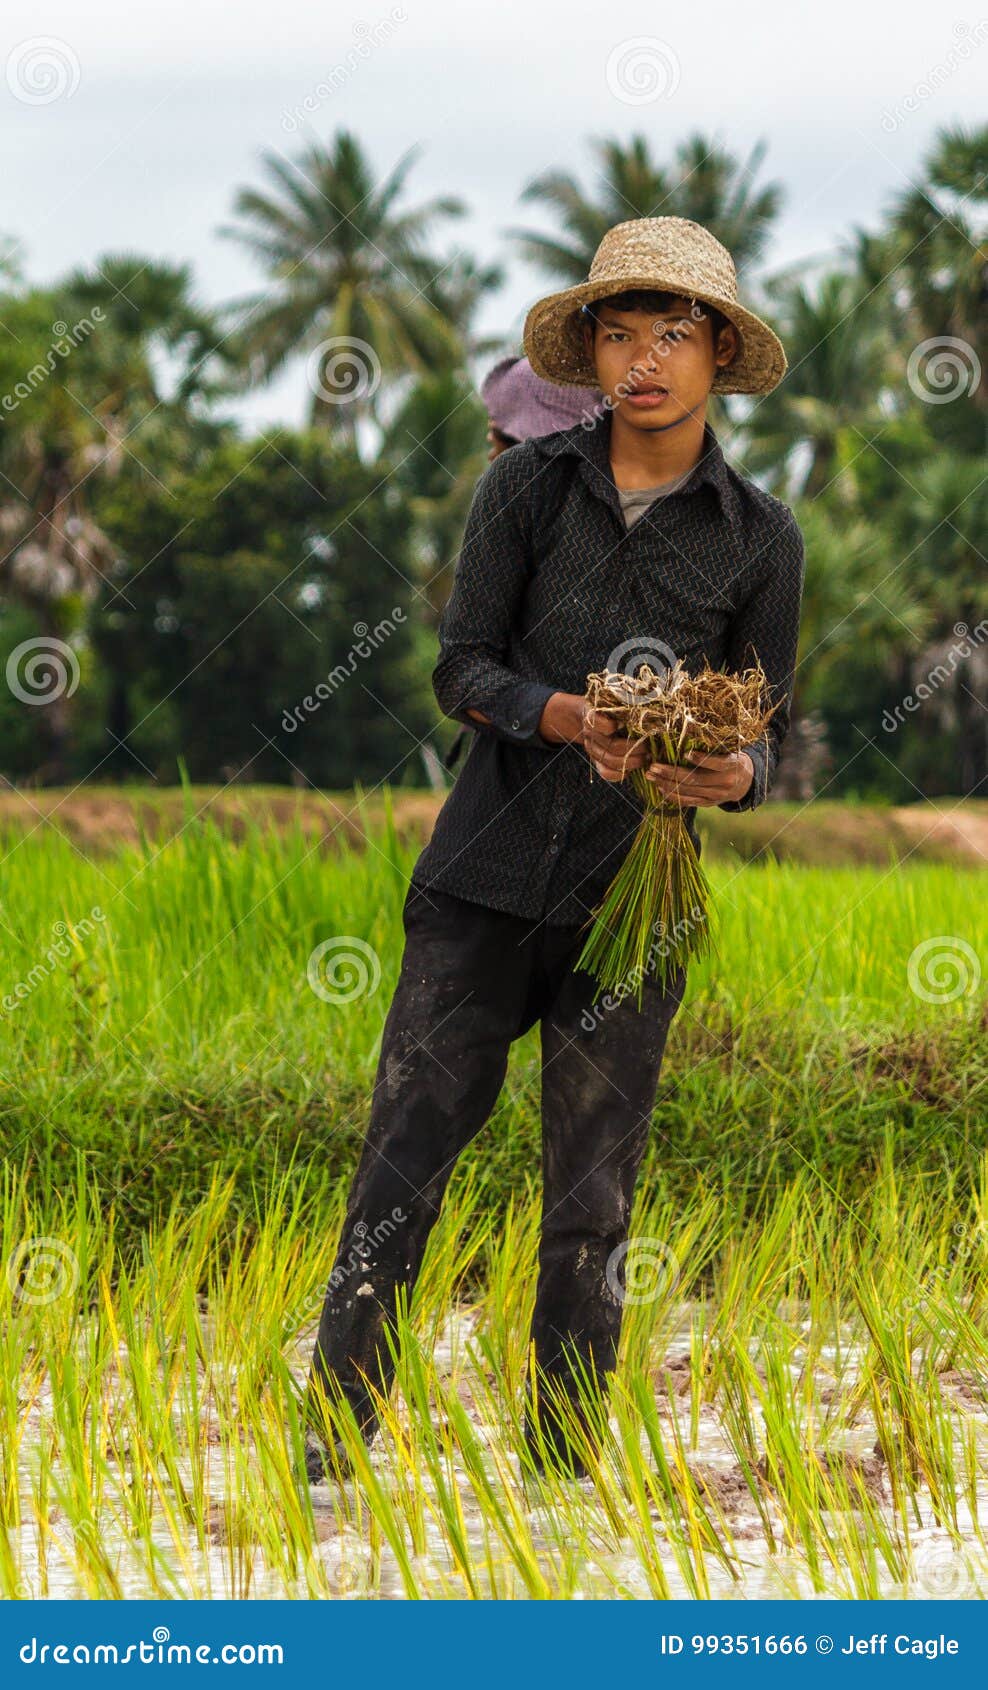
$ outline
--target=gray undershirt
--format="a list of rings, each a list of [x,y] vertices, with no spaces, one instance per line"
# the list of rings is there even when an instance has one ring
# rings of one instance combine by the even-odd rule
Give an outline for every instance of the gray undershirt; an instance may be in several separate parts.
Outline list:
[[[649,488],[625,490],[617,489],[626,525],[629,529],[644,513],[647,508],[658,499],[665,497],[677,490],[685,478],[679,478],[675,483]]]

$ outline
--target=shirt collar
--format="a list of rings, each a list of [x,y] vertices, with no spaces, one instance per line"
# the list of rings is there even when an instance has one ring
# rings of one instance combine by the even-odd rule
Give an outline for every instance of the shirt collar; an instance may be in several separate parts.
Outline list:
[[[594,419],[593,426],[585,428],[582,422],[569,429],[535,439],[532,443],[543,457],[572,452],[583,460],[583,475],[589,486],[621,515],[621,507],[609,457],[612,417],[610,409]],[[730,520],[735,517],[734,498],[729,471],[722,449],[710,423],[705,421],[701,457],[673,496],[689,496],[701,485],[714,487],[722,514]]]

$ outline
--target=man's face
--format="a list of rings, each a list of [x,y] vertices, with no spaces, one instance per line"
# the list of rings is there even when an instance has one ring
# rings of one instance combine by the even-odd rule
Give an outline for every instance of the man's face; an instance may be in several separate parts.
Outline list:
[[[691,311],[690,299],[677,299],[663,314],[646,311],[618,311],[607,306],[592,306],[598,322],[583,322],[588,350],[596,366],[598,384],[612,408],[627,426],[641,432],[665,426],[690,411],[701,416],[717,369],[730,363],[739,345],[737,330],[730,324],[721,333],[719,344],[714,348],[711,319],[700,301]]]

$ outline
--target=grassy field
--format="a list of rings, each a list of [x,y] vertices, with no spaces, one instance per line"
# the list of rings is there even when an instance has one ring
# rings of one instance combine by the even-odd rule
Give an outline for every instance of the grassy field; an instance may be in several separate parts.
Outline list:
[[[608,1455],[591,1482],[538,1486],[526,1472],[518,1419],[539,1224],[538,1029],[514,1045],[507,1082],[489,1125],[460,1160],[404,1329],[397,1384],[380,1436],[348,1485],[300,1495],[291,1478],[298,1402],[373,1085],[380,1035],[401,958],[401,905],[430,797],[387,793],[325,842],[325,814],[240,801],[234,827],[191,791],[153,827],[131,802],[131,823],[82,840],[46,793],[47,819],[1,814],[3,969],[0,991],[4,1240],[0,1592],[13,1595],[432,1595],[987,1594],[985,1239],[988,1129],[985,876],[975,857],[940,861],[888,846],[888,817],[851,816],[880,852],[818,867],[765,847],[738,849],[739,820],[718,812],[708,834],[719,954],[693,970],[668,1046],[633,1229],[640,1291],[626,1311],[621,1367],[600,1424]],[[742,823],[791,834],[807,820],[769,805]]]

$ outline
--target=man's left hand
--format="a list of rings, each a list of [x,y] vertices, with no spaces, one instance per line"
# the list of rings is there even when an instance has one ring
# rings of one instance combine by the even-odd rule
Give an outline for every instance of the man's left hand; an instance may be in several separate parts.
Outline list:
[[[652,762],[645,771],[646,777],[660,788],[663,796],[686,807],[705,807],[743,798],[749,790],[754,776],[754,765],[750,756],[744,751],[723,755],[694,752],[686,754],[687,764],[675,766],[660,762]]]

